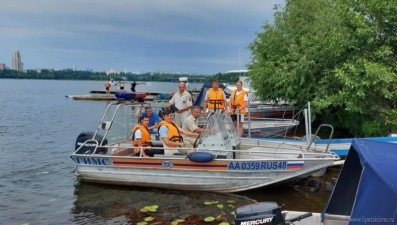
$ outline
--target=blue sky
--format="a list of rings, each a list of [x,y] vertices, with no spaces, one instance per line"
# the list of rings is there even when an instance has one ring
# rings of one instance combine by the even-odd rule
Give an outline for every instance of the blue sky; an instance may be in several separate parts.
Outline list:
[[[37,0],[31,1],[25,0],[1,1],[0,12],[0,63],[6,63],[10,68],[12,55],[15,50],[20,50],[25,69],[46,68],[62,69],[74,67],[83,70],[91,68],[97,71],[104,71],[113,68],[120,71],[152,71],[185,72],[203,74],[212,74],[240,68],[239,51],[241,56],[241,66],[243,70],[250,59],[250,53],[247,47],[255,37],[255,32],[260,31],[262,24],[266,21],[273,21],[273,8],[275,4],[284,4],[284,0],[123,0]]]

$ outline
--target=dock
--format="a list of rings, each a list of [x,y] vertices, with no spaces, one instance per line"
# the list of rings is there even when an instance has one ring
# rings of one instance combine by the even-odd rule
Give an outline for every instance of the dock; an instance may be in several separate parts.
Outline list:
[[[146,91],[142,91],[148,94],[146,95],[153,96],[157,96],[161,94],[170,94],[170,96],[172,92],[168,92],[152,91],[148,92]],[[88,93],[95,94],[106,94],[106,90],[92,90]],[[200,90],[192,90],[191,92],[194,94],[199,94],[200,92]],[[117,91],[110,91],[110,94],[114,94],[118,92],[119,92],[119,90]]]
[[[83,100],[102,101],[108,101],[121,100],[123,99],[119,99],[113,94],[108,95],[102,94],[94,94],[90,95],[65,95],[66,98],[71,98],[74,100]],[[162,104],[166,104],[169,102],[170,98],[159,98],[152,96],[147,96],[144,100],[144,102],[155,102],[159,104],[164,103]],[[130,99],[132,100],[127,100],[130,101],[138,101],[135,99]]]
[[[107,101],[118,100],[114,95],[68,95],[64,97],[66,97],[71,98],[75,100],[94,100],[99,101],[103,100]]]

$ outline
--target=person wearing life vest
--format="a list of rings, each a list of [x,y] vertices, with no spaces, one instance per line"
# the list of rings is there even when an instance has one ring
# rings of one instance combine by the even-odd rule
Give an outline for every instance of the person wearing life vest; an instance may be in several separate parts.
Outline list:
[[[159,123],[158,130],[159,135],[163,143],[165,153],[166,155],[168,150],[177,150],[181,154],[186,155],[193,146],[188,142],[185,142],[181,134],[198,137],[198,134],[186,130],[182,130],[173,120],[172,112],[169,108],[165,108],[163,112],[163,116],[164,120]]]
[[[242,83],[241,81],[237,81],[236,85],[236,89],[232,91],[229,101],[230,107],[231,118],[234,124],[234,127],[239,134],[240,138],[242,136],[243,132],[243,128],[244,116],[246,112],[246,108],[248,100],[248,93],[242,89]],[[239,130],[236,129],[239,128]]]
[[[219,81],[217,80],[213,80],[212,84],[212,88],[211,88],[206,92],[204,106],[203,105],[204,113],[204,117],[207,117],[207,113],[212,111],[223,110],[227,111],[228,106],[225,94],[223,90],[224,89],[219,88]]]
[[[154,112],[152,107],[148,106],[143,109],[146,110],[142,112],[143,108],[143,104],[141,104],[138,108],[137,106],[137,110],[135,113],[135,118],[141,118],[142,116],[146,116],[150,119],[149,120],[148,128],[151,134],[156,134],[158,133],[157,129],[160,118],[158,114]]]
[[[136,156],[140,156],[141,151],[143,146],[144,147],[148,148],[143,151],[142,152],[142,156],[145,157],[150,157],[148,156],[150,149],[147,147],[151,147],[152,145],[151,139],[148,127],[149,121],[149,117],[143,115],[140,119],[140,123],[133,128],[131,132],[132,134],[132,144],[137,148],[134,148],[134,152]]]

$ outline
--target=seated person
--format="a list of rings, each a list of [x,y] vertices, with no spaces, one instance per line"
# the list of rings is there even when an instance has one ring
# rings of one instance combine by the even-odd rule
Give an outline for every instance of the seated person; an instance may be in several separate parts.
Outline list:
[[[192,106],[194,107],[191,107],[191,115],[189,115],[183,123],[182,128],[182,130],[189,131],[193,133],[200,134],[203,132],[203,129],[199,127],[198,126],[199,118],[201,111],[200,107],[196,106]],[[197,138],[197,134],[196,136],[182,135],[185,141],[189,142],[193,146]]]
[[[187,149],[181,149],[184,148],[192,148],[193,146],[188,142],[184,142],[182,137],[181,134],[192,136],[196,136],[197,138],[198,134],[197,133],[193,133],[189,131],[183,130],[173,121],[173,117],[172,112],[170,109],[166,108],[163,112],[163,116],[164,120],[159,123],[159,125],[158,129],[160,138],[162,139],[165,150],[178,150],[179,153],[184,155],[188,154],[189,150]]]
[[[149,118],[149,122],[148,127],[150,134],[157,134],[157,127],[160,120],[160,119],[158,115],[159,114],[153,113],[153,109],[150,107],[145,107],[145,112],[141,112],[142,110],[143,105],[142,103],[136,112],[134,117],[139,118],[143,116],[147,116]]]
[[[152,146],[152,144],[150,134],[148,128],[149,121],[149,117],[143,115],[140,119],[140,123],[135,126],[131,131],[132,135],[132,144],[138,148],[134,148],[134,152],[136,156],[140,156],[140,153],[142,149],[141,147],[147,147]],[[142,153],[143,158],[144,157],[149,157],[149,153],[150,149],[145,149]]]

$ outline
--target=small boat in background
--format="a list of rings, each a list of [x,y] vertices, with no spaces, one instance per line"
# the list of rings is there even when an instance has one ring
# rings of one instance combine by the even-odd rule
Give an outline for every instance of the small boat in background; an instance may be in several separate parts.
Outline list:
[[[235,220],[235,224],[254,224],[277,221],[277,224],[284,225],[294,224],[297,225],[337,225],[360,224],[395,224],[397,217],[396,211],[397,207],[397,180],[395,175],[397,155],[397,144],[382,142],[367,139],[356,138],[352,139],[351,147],[339,176],[327,203],[322,213],[318,213],[291,211],[282,211],[276,202],[260,202],[240,207],[236,209]]]

